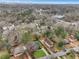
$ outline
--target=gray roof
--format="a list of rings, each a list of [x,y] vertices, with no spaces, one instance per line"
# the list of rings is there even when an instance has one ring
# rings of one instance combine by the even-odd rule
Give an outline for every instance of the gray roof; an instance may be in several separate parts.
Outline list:
[[[22,53],[22,55],[25,51],[25,50],[24,46],[18,46],[14,48],[12,52],[14,56],[15,55]]]
[[[64,39],[63,43],[64,41],[64,44],[66,44],[70,43],[68,39]]]
[[[79,53],[79,47],[76,47],[72,49],[74,50],[74,51]]]
[[[47,56],[39,58],[37,59],[53,59],[52,56],[48,55],[50,56]]]
[[[9,31],[8,38],[8,43],[12,46],[17,45],[21,42],[20,37],[20,33],[15,30],[10,32]]]
[[[66,55],[67,52],[63,51],[59,51],[61,52],[58,52],[54,54],[52,54],[56,57],[58,57]]]

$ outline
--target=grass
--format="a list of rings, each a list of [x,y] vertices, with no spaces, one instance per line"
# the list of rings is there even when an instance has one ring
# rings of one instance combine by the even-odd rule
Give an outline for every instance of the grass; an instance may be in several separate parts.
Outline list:
[[[46,56],[46,55],[42,49],[35,51],[33,55],[34,55],[35,58],[39,58],[45,56]]]
[[[62,56],[61,59],[64,59]]]
[[[0,54],[0,59],[10,59],[10,56],[7,51],[1,51]]]
[[[26,44],[27,42],[32,41],[32,37],[30,33],[25,33],[27,32],[23,33],[22,38],[22,43]]]
[[[56,51],[60,51],[64,48],[63,47],[59,47],[57,42],[55,45],[54,43],[54,47]]]
[[[66,56],[67,58],[68,59],[75,59],[75,58],[74,54],[71,53]]]

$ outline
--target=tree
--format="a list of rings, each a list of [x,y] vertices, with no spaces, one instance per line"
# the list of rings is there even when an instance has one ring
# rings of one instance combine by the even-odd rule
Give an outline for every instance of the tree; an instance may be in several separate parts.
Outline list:
[[[52,38],[54,36],[54,32],[50,30],[48,31],[47,31],[43,34],[49,38]]]
[[[32,15],[29,15],[28,20],[31,22],[35,20],[36,20],[36,16]]]
[[[29,9],[17,15],[20,15],[24,17],[27,15],[31,15],[32,14],[32,10],[30,9]]]
[[[33,40],[39,40],[40,36],[35,34],[33,34],[32,38],[33,36]]]
[[[63,38],[65,38],[67,34],[67,33],[64,29],[63,27],[57,27],[54,31],[55,34],[57,34],[55,35],[59,37],[60,36]]]
[[[63,41],[61,41],[58,43],[58,47],[61,47],[61,49],[64,45]]]
[[[50,31],[47,31],[43,34],[48,37],[50,36]]]
[[[3,45],[2,37],[0,33],[0,51],[2,49]]]
[[[26,33],[26,32],[22,34],[22,40],[21,38],[22,43],[26,44],[27,42],[32,40],[32,37],[30,33]]]
[[[79,33],[78,31],[75,35],[75,37],[79,42]]]

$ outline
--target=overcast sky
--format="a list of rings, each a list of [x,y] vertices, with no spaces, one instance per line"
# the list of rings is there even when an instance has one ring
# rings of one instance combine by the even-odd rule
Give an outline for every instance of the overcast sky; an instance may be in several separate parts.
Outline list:
[[[0,3],[27,3],[30,4],[28,3],[37,4],[79,4],[79,0],[0,0]]]

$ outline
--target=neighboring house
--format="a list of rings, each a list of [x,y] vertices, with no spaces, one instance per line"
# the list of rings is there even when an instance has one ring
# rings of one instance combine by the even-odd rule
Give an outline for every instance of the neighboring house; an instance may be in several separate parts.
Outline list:
[[[14,57],[24,54],[23,53],[28,49],[24,46],[20,45],[18,46],[14,47],[16,48],[11,49],[12,54],[13,52]]]
[[[55,14],[54,19],[62,19],[66,16],[62,15],[56,15]]]
[[[68,52],[63,50],[59,52],[58,52],[52,55],[54,55],[54,57],[58,57],[66,55]]]
[[[10,46],[14,46],[20,44],[21,42],[20,38],[21,40],[20,36],[20,33],[15,30],[14,30],[10,32],[9,31],[8,38],[8,44],[9,42]]]
[[[39,49],[40,45],[38,42],[29,42],[31,43],[27,43],[26,47],[27,47],[28,52],[33,53],[31,52],[35,51]]]
[[[77,47],[72,48],[73,51],[79,54],[79,46]]]
[[[51,41],[47,38],[44,40],[45,46],[46,44],[49,48],[53,47],[53,42]]]
[[[14,48],[13,47],[11,51],[13,54],[13,59],[28,59],[27,50],[28,49],[24,46],[20,46],[22,45],[18,46]]]
[[[68,39],[64,39],[64,41],[63,41],[65,45],[70,43]]]

